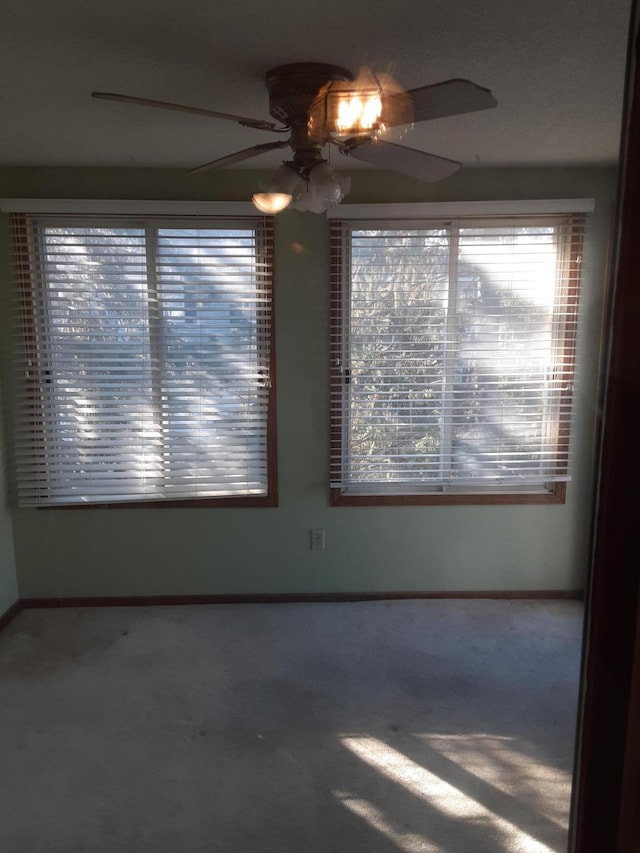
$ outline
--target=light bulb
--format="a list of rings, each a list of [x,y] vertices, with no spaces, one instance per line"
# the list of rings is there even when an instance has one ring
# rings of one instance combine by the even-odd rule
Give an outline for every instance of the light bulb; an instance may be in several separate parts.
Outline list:
[[[275,214],[285,209],[291,202],[293,198],[291,194],[282,192],[265,192],[263,193],[255,193],[252,197],[252,201],[255,207],[260,211],[267,214]]]

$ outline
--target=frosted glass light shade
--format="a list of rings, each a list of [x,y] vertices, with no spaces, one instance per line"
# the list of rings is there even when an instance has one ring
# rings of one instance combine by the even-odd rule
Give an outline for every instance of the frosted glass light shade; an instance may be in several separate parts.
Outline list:
[[[291,203],[293,196],[287,193],[277,192],[265,192],[263,193],[255,193],[252,197],[252,201],[255,207],[261,212],[268,214],[275,214],[285,209]]]

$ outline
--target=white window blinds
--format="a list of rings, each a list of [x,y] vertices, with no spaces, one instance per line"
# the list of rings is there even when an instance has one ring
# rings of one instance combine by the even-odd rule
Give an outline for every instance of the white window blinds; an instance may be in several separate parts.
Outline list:
[[[226,499],[263,500],[273,495],[274,475],[268,464],[273,443],[271,322],[272,228],[268,221],[160,220],[16,216],[15,225],[20,328],[17,387],[15,397],[15,450],[19,504],[26,505],[113,503]]]
[[[332,222],[333,321],[332,326],[332,488],[344,495],[404,495],[507,492],[543,492],[568,477],[570,414],[583,219],[579,215],[402,223]]]

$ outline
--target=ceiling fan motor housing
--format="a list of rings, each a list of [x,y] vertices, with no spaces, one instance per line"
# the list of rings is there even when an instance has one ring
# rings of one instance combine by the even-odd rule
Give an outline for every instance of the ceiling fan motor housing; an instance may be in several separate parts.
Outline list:
[[[353,81],[353,74],[345,68],[323,63],[297,63],[280,66],[266,73],[265,80],[269,95],[269,110],[271,115],[287,127],[302,123],[306,125],[310,109],[320,92],[329,82]]]
[[[325,127],[311,127],[309,120],[311,108],[320,93],[329,84],[337,81],[341,82],[353,80],[353,74],[345,68],[323,63],[295,63],[277,67],[269,71],[264,78],[269,95],[269,110],[272,117],[291,129],[290,145],[294,153],[293,163],[301,175],[306,179],[314,166],[323,161],[322,150],[327,141]]]

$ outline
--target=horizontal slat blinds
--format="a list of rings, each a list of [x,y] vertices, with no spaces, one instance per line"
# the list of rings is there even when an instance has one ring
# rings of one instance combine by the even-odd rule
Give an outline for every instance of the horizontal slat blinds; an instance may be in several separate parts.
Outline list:
[[[569,479],[567,466],[580,256],[583,222],[580,215],[413,223],[332,222],[333,321],[332,326],[332,488],[355,495],[456,493],[548,489],[548,484]]]
[[[21,330],[18,343],[15,442],[19,504],[24,505],[107,503],[267,496],[269,488],[268,460],[270,443],[272,225],[262,220],[175,222],[83,218],[82,222],[62,217],[15,218]]]

